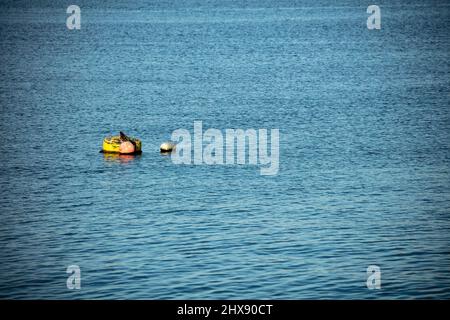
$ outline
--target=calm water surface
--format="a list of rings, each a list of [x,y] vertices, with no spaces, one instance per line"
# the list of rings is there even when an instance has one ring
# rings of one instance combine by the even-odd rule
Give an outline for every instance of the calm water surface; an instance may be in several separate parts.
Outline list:
[[[0,298],[83,299],[87,298],[180,299],[278,298],[295,299],[450,298],[450,42],[449,31],[450,5],[445,0],[428,4],[417,1],[381,1],[382,30],[367,30],[367,5],[356,1],[308,1],[300,3],[289,1],[207,1],[185,1],[178,4],[110,1],[106,7],[87,1],[77,1],[82,10],[82,29],[70,32],[66,27],[66,1],[2,1],[0,8],[0,163]],[[280,170],[277,176],[260,176],[258,166],[175,166],[169,157],[160,155],[158,147],[177,127],[192,130],[194,120],[202,120],[204,128],[280,128]],[[132,159],[100,155],[102,137],[122,131],[143,139],[143,155]],[[366,288],[366,268],[374,263],[382,269],[382,289],[374,291]],[[82,290],[73,291],[66,289],[67,265],[80,265],[82,276]]]

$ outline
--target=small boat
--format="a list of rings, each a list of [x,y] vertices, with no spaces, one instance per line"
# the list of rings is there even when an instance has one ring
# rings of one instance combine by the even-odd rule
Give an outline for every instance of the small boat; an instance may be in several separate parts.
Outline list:
[[[101,152],[106,153],[132,154],[138,154],[142,153],[142,145],[141,140],[137,139],[138,138],[129,137],[124,134],[121,131],[119,136],[109,136],[104,138]],[[121,144],[123,147],[123,143],[131,143],[134,147],[134,152],[121,152]]]

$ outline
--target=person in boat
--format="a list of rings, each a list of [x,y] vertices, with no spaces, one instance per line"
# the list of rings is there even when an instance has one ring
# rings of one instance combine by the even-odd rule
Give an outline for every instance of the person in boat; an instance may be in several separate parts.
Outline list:
[[[127,136],[122,132],[120,130],[120,139],[121,143],[119,148],[119,152],[123,154],[130,154],[135,152],[136,151],[136,147],[133,141]]]

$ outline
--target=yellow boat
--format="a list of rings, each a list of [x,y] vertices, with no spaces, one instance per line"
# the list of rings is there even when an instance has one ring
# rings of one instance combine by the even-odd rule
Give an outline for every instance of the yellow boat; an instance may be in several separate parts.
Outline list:
[[[107,153],[120,153],[119,149],[122,142],[123,141],[120,136],[109,136],[103,139],[102,152]],[[142,144],[140,140],[136,138],[128,137],[127,138],[134,144],[135,148],[135,152],[133,153],[137,154],[142,152]]]

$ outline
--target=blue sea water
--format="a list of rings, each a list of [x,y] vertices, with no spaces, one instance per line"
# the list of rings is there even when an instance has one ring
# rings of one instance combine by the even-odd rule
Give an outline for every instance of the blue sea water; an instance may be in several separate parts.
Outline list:
[[[450,299],[450,35],[449,30],[450,4],[446,1],[378,1],[382,15],[381,30],[367,30],[367,4],[363,1],[156,1],[111,1],[105,2],[75,1],[81,8],[81,30],[67,30],[67,2],[59,1],[2,1],[0,5],[0,186],[0,298],[41,299],[366,299]],[[204,128],[280,129],[280,168],[277,176],[261,176],[258,167],[247,165],[176,165],[159,151],[159,146],[177,128],[192,130],[194,121],[203,121]],[[103,137],[121,130],[143,140],[143,155],[131,158],[107,156],[99,153]],[[67,266],[78,265],[81,270],[81,290],[67,290]],[[381,267],[381,290],[369,290],[366,285],[368,265]]]

